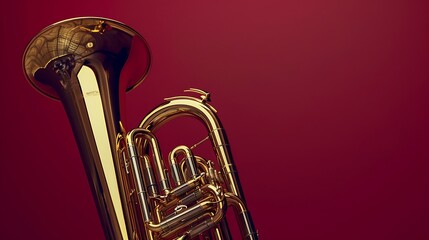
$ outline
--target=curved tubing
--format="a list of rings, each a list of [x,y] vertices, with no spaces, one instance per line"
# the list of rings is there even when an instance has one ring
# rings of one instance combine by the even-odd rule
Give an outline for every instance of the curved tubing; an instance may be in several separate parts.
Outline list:
[[[244,198],[239,179],[232,159],[232,155],[229,146],[226,135],[218,118],[215,113],[215,109],[205,102],[196,98],[185,96],[170,99],[150,112],[142,121],[139,126],[141,128],[147,129],[154,133],[160,126],[169,121],[180,116],[191,115],[202,121],[205,125],[209,133],[212,144],[215,150],[223,172],[226,178],[228,191],[233,193],[243,200]]]

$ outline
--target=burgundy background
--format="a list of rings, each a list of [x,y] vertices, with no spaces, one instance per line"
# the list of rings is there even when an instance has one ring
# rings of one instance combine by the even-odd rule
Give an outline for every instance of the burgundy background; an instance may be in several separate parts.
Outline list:
[[[163,97],[178,95],[189,86],[207,89],[213,94],[213,104],[218,110],[229,137],[249,207],[262,239],[429,239],[429,151],[429,93],[429,4],[425,1],[376,1],[372,0],[324,1],[305,0],[293,1],[145,1],[141,0],[111,1],[11,1],[1,9],[1,120],[2,132],[0,170],[0,239],[101,239],[102,233],[73,136],[61,104],[39,94],[26,82],[21,69],[21,56],[26,45],[34,35],[47,25],[71,17],[91,15],[116,19],[138,30],[150,44],[153,56],[151,73],[142,85],[127,96],[129,128],[136,126],[145,113],[161,102]],[[182,130],[182,134],[194,134],[192,129]]]

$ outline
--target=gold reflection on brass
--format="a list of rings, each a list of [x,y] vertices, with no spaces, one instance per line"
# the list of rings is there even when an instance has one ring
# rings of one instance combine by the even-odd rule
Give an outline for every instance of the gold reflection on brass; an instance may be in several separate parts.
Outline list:
[[[90,123],[92,130],[92,135],[94,136],[100,160],[106,180],[107,184],[113,204],[119,223],[119,227],[123,237],[128,238],[122,209],[122,205],[116,178],[116,172],[113,164],[114,162],[112,155],[111,156],[112,150],[110,147],[107,129],[100,95],[96,77],[93,71],[88,66],[83,66],[78,73],[78,77]]]

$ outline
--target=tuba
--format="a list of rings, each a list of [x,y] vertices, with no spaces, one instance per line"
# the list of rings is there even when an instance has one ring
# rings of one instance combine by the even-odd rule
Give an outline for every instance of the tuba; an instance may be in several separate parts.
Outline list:
[[[23,66],[26,77],[36,89],[47,96],[61,101],[67,114],[76,140],[97,208],[106,239],[232,239],[226,217],[227,208],[232,207],[243,239],[259,239],[246,205],[238,176],[232,158],[226,135],[213,107],[209,104],[210,94],[197,88],[184,91],[197,94],[201,97],[183,96],[167,98],[164,103],[155,108],[143,119],[138,127],[127,132],[123,116],[125,92],[134,88],[145,79],[150,67],[150,51],[144,38],[134,30],[124,24],[106,18],[86,17],[70,19],[48,26],[32,39],[25,51],[23,58]],[[210,140],[218,161],[215,162],[193,154],[193,146],[180,145],[171,150],[167,159],[163,159],[158,141],[155,133],[162,125],[179,116],[192,116],[203,122],[207,129],[208,134],[205,140]],[[137,61],[140,65],[132,66]]]

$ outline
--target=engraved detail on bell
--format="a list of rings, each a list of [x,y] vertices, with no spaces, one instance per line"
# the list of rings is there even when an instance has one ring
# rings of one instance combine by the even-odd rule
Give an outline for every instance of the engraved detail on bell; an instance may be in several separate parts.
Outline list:
[[[37,37],[29,47],[25,59],[25,66],[26,72],[32,73],[34,74],[38,69],[46,66],[51,59],[63,56],[69,54],[73,54],[78,59],[94,52],[94,45],[95,39],[91,32],[89,32],[81,28],[82,25],[97,25],[97,21],[85,22],[76,20],[78,21],[71,21],[56,25],[51,27]],[[92,47],[87,47],[90,42],[92,43]]]
[[[100,95],[99,91],[92,91],[84,93],[88,96],[96,96]]]

